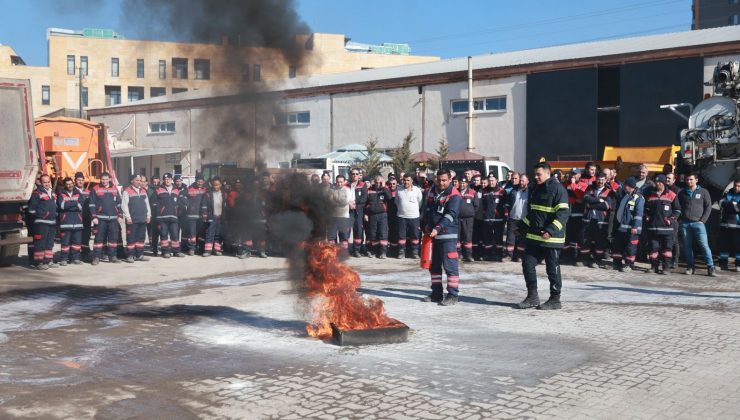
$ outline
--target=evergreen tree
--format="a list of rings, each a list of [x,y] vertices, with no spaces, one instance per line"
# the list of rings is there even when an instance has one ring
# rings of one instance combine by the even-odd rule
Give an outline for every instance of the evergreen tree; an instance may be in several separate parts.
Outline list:
[[[415,139],[413,134],[413,130],[410,130],[408,134],[404,138],[400,146],[394,151],[393,156],[392,164],[394,172],[397,176],[401,173],[414,173],[414,163],[411,157],[411,145]]]
[[[375,176],[380,174],[382,166],[380,153],[378,151],[377,145],[378,141],[377,138],[370,138],[366,144],[367,152],[367,158],[360,165],[364,172],[365,177],[369,177],[371,179]]]
[[[440,161],[446,159],[449,153],[449,146],[446,140],[443,136],[439,141],[436,150],[438,156],[438,160],[431,160],[427,163],[431,168],[435,170],[440,167]]]

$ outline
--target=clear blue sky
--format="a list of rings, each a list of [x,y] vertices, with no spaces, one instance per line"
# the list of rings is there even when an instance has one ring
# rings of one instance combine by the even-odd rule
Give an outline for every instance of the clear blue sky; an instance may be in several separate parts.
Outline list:
[[[342,33],[358,42],[371,43],[410,43],[413,54],[436,55],[445,58],[524,49],[594,40],[690,30],[692,0],[516,0],[457,0],[297,0],[298,13],[315,32]],[[119,0],[0,0],[4,13],[3,23],[0,27],[0,43],[12,46],[29,65],[47,65],[46,27],[58,27],[71,29],[94,28],[111,28],[131,39],[143,37],[122,21]]]

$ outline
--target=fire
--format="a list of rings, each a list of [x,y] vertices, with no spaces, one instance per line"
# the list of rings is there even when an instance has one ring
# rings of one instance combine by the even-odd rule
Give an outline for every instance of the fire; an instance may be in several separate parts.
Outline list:
[[[363,298],[356,290],[360,285],[360,278],[358,273],[347,265],[339,262],[338,257],[340,250],[338,246],[324,242],[307,245],[307,253],[306,282],[308,290],[308,296],[312,301],[312,322],[305,327],[310,336],[320,338],[328,338],[332,336],[331,323],[343,330],[371,329],[382,328],[402,324],[386,314],[383,302],[377,298]]]

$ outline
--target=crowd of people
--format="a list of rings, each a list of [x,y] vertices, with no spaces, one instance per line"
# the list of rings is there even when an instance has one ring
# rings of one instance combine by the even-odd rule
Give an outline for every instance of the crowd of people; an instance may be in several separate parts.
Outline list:
[[[185,185],[181,176],[168,174],[148,180],[144,175],[134,175],[123,189],[112,185],[109,173],[102,174],[99,184],[87,189],[81,172],[73,178],[65,178],[54,191],[50,177],[41,175],[27,209],[27,224],[34,239],[28,250],[31,266],[43,270],[69,264],[146,261],[145,241],[148,236],[151,254],[165,258],[198,255],[205,257],[226,253],[241,258],[281,253],[279,243],[271,228],[270,218],[276,211],[276,202],[287,190],[268,172],[249,180],[196,179],[192,185]],[[579,266],[613,268],[620,271],[635,269],[635,261],[644,258],[654,272],[662,275],[676,267],[681,249],[687,265],[686,274],[695,273],[694,245],[698,246],[706,263],[708,276],[717,272],[708,241],[706,225],[713,206],[708,192],[698,185],[697,175],[688,175],[680,186],[670,165],[651,179],[644,164],[638,176],[619,183],[616,170],[590,164],[566,173],[555,171],[550,176],[566,190],[569,215],[562,228],[564,236],[550,239],[562,245],[562,261]],[[439,179],[428,179],[424,171],[366,177],[361,168],[352,168],[347,179],[342,175],[313,175],[308,183],[326,203],[326,239],[340,245],[351,257],[390,258],[419,258],[420,241],[424,228],[424,215],[434,203],[433,186]],[[509,172],[504,180],[466,168],[461,174],[450,173],[450,183],[460,200],[460,206],[454,217],[456,226],[445,234],[455,236],[455,248],[444,250],[462,261],[517,261],[523,257],[527,240],[527,216],[533,209],[544,210],[531,203],[532,189],[527,173]],[[731,255],[737,272],[740,259],[740,178],[720,201],[721,214],[719,267],[727,271]],[[53,249],[57,235],[62,251],[55,257]]]

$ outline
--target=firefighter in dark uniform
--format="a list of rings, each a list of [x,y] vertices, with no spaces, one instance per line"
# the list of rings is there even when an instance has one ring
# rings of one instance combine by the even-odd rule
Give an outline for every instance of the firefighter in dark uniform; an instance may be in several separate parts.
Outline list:
[[[463,178],[460,183],[461,203],[459,213],[459,242],[463,260],[467,262],[473,262],[473,233],[474,217],[480,204],[476,191],[471,186],[466,178]]]
[[[200,175],[196,177],[196,182],[191,185],[186,189],[187,201],[187,208],[185,218],[185,225],[183,228],[183,236],[188,255],[194,255],[196,251],[199,242],[203,242],[202,206],[202,201],[206,191],[204,178]]]
[[[174,186],[171,174],[165,173],[163,176],[163,184],[155,190],[158,212],[155,216],[158,218],[160,234],[160,245],[163,258],[169,258],[174,255],[176,257],[184,257],[185,255],[180,251],[179,230],[179,219],[181,191]]]
[[[75,187],[79,193],[83,201],[82,220],[83,227],[81,234],[81,242],[82,252],[81,259],[85,260],[89,259],[91,255],[90,248],[90,242],[92,230],[92,216],[90,210],[90,190],[85,187],[85,178],[83,172],[77,172],[74,179]]]
[[[209,257],[213,253],[218,256],[222,255],[222,243],[223,239],[221,235],[222,222],[227,211],[227,195],[223,190],[220,178],[216,177],[211,180],[211,189],[204,194],[201,204],[203,222],[207,225],[203,257]]]
[[[505,190],[498,183],[494,176],[488,176],[488,187],[484,190],[481,204],[483,208],[484,232],[483,236],[484,246],[484,259],[490,261],[501,261],[503,256],[503,241],[505,214]]]
[[[733,188],[726,192],[720,202],[720,208],[721,212],[720,221],[720,246],[719,265],[722,270],[729,270],[729,256],[734,252],[735,264],[734,272],[740,272],[740,178],[736,178],[733,183]]]
[[[102,173],[100,178],[101,182],[90,190],[90,203],[89,207],[92,215],[92,224],[97,227],[94,242],[94,249],[92,265],[97,265],[101,258],[103,251],[103,247],[107,245],[107,249],[109,261],[113,263],[120,262],[116,256],[120,225],[122,217],[121,208],[121,198],[117,188],[112,184],[108,173]]]
[[[82,217],[84,198],[76,188],[74,182],[71,178],[68,177],[63,180],[64,187],[57,199],[58,208],[60,215],[59,222],[61,249],[60,260],[59,264],[65,266],[69,262],[76,264],[82,264],[80,257],[81,253],[83,221]]]
[[[593,268],[595,260],[600,267],[603,267],[606,248],[608,247],[608,234],[609,214],[613,205],[613,192],[606,184],[606,176],[603,172],[596,175],[596,181],[587,187],[584,196],[583,231],[581,236],[582,240],[580,251],[580,259],[589,267]]]
[[[160,178],[154,175],[151,179],[151,184],[147,189],[148,196],[152,218],[148,224],[147,228],[147,232],[149,236],[150,247],[155,258],[158,254],[159,241],[160,239],[158,221],[157,217],[158,211],[156,189],[160,186],[161,182]]]
[[[51,178],[47,175],[40,176],[40,184],[33,192],[28,205],[28,212],[33,220],[33,251],[34,267],[39,270],[45,270],[58,267],[53,261],[53,251],[57,212],[56,194],[53,192]]]
[[[623,189],[624,193],[622,198],[617,205],[615,212],[615,225],[614,240],[612,248],[613,268],[621,272],[625,271],[625,266],[633,270],[640,237],[642,233],[643,217],[645,205],[645,198],[637,191],[636,184],[636,178],[630,177],[625,182]]]
[[[527,296],[518,306],[523,309],[534,307],[544,310],[553,310],[562,308],[560,302],[562,283],[559,260],[560,252],[565,242],[565,230],[569,217],[569,208],[567,192],[560,182],[550,176],[551,169],[549,164],[543,162],[535,165],[535,180],[537,184],[531,192],[527,215],[522,221],[527,228],[525,237],[526,241],[525,254],[522,260],[522,265],[527,291]],[[550,298],[545,303],[540,305],[538,296],[536,267],[544,258],[546,265],[546,270],[550,284]]]
[[[350,219],[352,219],[353,244],[351,256],[355,257],[360,257],[360,252],[363,242],[363,234],[364,210],[367,199],[368,187],[362,180],[362,176],[359,168],[352,168],[350,174],[350,180],[348,183],[352,196],[351,200],[349,204],[350,210]]]
[[[365,204],[364,219],[368,222],[367,241],[367,255],[372,258],[377,256],[382,259],[386,258],[388,243],[388,204],[395,200],[391,195],[390,191],[385,187],[382,176],[378,175],[374,177],[374,184],[367,192],[367,200]]]
[[[147,223],[151,220],[152,215],[147,192],[142,185],[142,179],[140,175],[132,175],[130,185],[123,189],[122,194],[122,209],[124,216],[126,228],[126,245],[127,251],[126,262],[131,263],[138,261],[146,261],[149,259],[143,255]]]
[[[672,259],[673,237],[673,224],[678,223],[677,219],[681,214],[681,207],[675,193],[666,188],[666,176],[660,173],[655,179],[655,188],[651,189],[646,199],[646,219],[650,244],[649,258],[654,272],[658,274],[667,274]]]
[[[430,236],[433,240],[432,260],[430,270],[432,293],[422,300],[429,302],[436,302],[444,306],[454,305],[458,302],[459,288],[459,266],[456,246],[458,235],[458,217],[462,199],[459,191],[452,186],[450,170],[442,169],[437,172],[436,185],[427,192],[423,226],[425,234]],[[447,294],[443,299],[442,268],[447,274]]]

